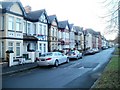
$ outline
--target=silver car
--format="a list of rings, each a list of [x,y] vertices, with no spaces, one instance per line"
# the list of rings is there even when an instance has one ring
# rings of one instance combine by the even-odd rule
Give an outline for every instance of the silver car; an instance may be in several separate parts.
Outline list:
[[[65,54],[70,58],[74,58],[77,59],[82,58],[82,53],[80,53],[80,52],[76,50],[77,51],[70,51]]]
[[[38,65],[40,66],[44,66],[53,65],[57,67],[58,65],[66,62],[68,63],[69,62],[69,58],[65,55],[60,52],[49,52],[47,53],[41,54],[37,61]]]
[[[95,52],[93,53],[98,53],[100,51],[98,50],[100,49],[96,48],[91,49]]]

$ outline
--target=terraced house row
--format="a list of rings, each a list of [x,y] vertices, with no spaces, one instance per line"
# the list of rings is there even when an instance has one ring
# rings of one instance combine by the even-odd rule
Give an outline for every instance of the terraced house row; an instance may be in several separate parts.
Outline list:
[[[26,56],[26,62],[34,62],[36,57],[38,53],[39,52],[43,53],[55,50],[64,50],[64,52],[67,52],[68,49],[78,48],[77,49],[82,51],[88,49],[94,48],[98,48],[101,49],[102,47],[107,45],[107,43],[106,39],[102,36],[101,36],[100,32],[95,32],[94,30],[90,29],[83,30],[83,28],[69,23],[68,20],[62,21],[58,21],[57,16],[55,15],[47,15],[47,13],[45,9],[35,11],[31,11],[31,7],[30,6],[26,6],[25,9],[22,5],[21,2],[0,2],[0,58],[3,58],[0,60],[6,61],[6,52],[7,50],[11,50],[14,52],[13,57],[13,65],[19,64],[18,63],[16,60],[16,59],[24,56],[25,58]]]

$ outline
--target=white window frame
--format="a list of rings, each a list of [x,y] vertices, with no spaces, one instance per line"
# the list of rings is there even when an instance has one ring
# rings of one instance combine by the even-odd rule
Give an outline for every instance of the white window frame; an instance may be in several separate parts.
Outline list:
[[[16,31],[21,31],[21,19],[20,18],[16,18]]]
[[[27,23],[27,30],[28,32],[26,33],[30,35],[31,33],[30,28],[31,30],[31,23]]]
[[[2,16],[2,22],[1,20],[2,25],[1,26],[3,31],[4,29],[4,16]]]
[[[44,14],[42,14],[40,18],[40,21],[46,23],[47,22],[46,18]]]
[[[39,30],[38,34],[42,34],[42,24],[39,24]]]
[[[54,38],[54,28],[52,28],[52,35]]]
[[[52,50],[54,50],[54,44],[52,44]]]
[[[39,50],[42,51],[42,45],[43,44],[39,43]]]
[[[9,16],[8,23],[8,30],[14,30],[14,17],[13,16]]]
[[[0,58],[2,58],[4,53],[4,42],[2,41],[0,41]]]
[[[43,28],[44,31],[44,35],[46,35],[46,25],[44,25],[44,30]]]
[[[14,51],[14,43],[12,42],[8,42],[8,50],[10,50]],[[11,48],[12,48],[12,49],[11,50]]]
[[[20,56],[20,55],[21,49],[20,51],[21,47],[20,49],[21,45],[21,44],[22,43],[18,42],[16,44],[16,56]],[[18,44],[18,45],[17,46],[17,44]]]
[[[36,24],[33,24],[33,31],[34,29],[33,34],[36,34]]]
[[[24,20],[23,25],[23,33],[27,33],[26,28],[26,22]]]
[[[44,52],[46,52],[46,44],[43,44]]]

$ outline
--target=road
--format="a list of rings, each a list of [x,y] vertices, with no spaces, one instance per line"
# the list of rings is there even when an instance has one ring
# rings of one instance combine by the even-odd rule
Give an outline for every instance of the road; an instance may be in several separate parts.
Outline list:
[[[102,71],[103,71],[105,67],[112,55],[112,53],[114,50],[114,48],[109,48],[111,49],[104,50],[100,52],[93,55],[84,56],[83,59],[75,60],[71,60],[69,63],[63,64],[56,68],[57,67],[40,67],[30,70],[23,72],[18,73],[5,76],[4,75],[2,80],[3,84],[3,88],[91,88],[91,87],[94,83],[100,76]]]

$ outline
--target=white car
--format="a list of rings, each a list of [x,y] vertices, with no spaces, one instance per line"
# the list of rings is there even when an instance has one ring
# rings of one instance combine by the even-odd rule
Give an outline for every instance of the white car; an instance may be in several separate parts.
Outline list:
[[[37,62],[39,66],[44,66],[53,65],[57,67],[58,65],[66,62],[68,63],[69,62],[69,58],[65,55],[60,52],[49,52],[47,53],[41,54],[39,58],[37,58]]]
[[[82,58],[82,53],[80,53],[80,52],[76,50],[77,51],[70,51],[65,54],[70,58],[74,58],[77,59]]]
[[[99,52],[99,49],[98,48],[94,48],[92,49],[94,52],[95,53]]]
[[[92,55],[96,53],[92,50],[94,49],[89,49],[85,51],[84,55]]]

